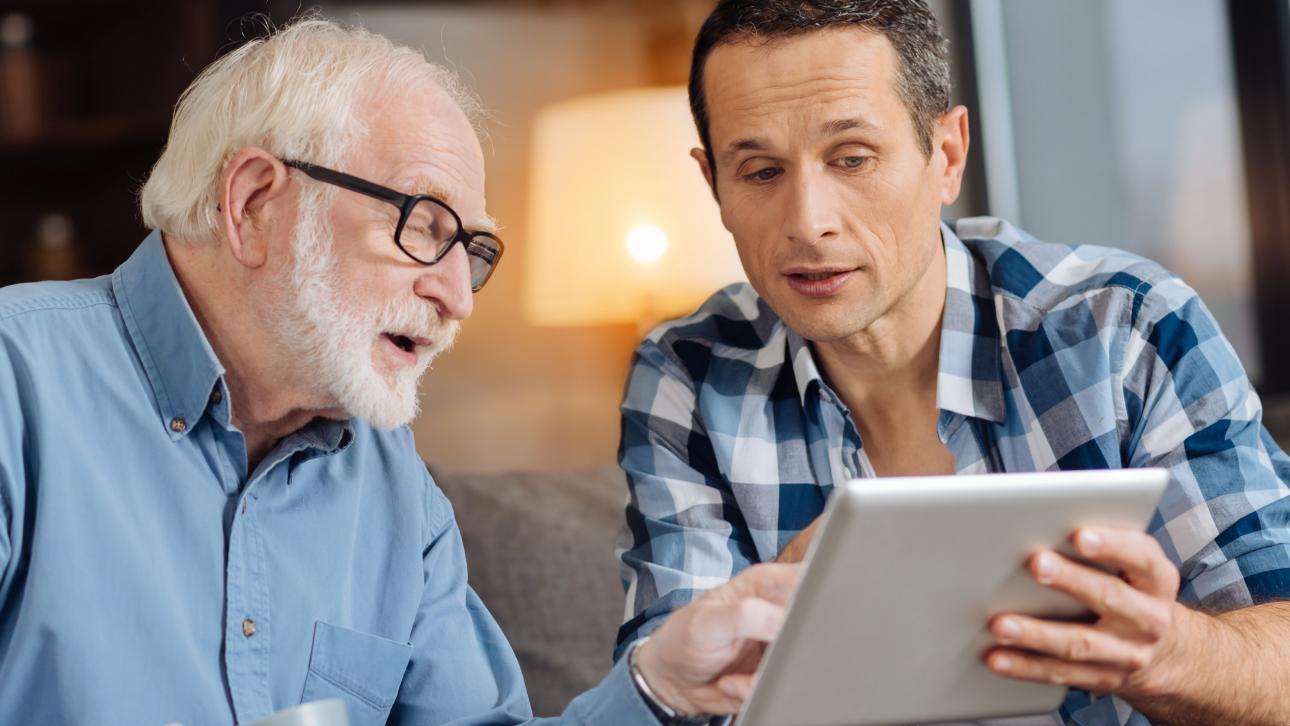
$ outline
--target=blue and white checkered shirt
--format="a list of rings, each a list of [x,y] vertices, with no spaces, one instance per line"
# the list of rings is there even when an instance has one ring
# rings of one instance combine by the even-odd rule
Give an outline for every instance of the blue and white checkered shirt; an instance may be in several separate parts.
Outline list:
[[[939,355],[939,433],[962,473],[1163,466],[1174,476],[1148,529],[1182,573],[1181,602],[1223,611],[1290,595],[1290,462],[1261,424],[1261,404],[1232,348],[1194,291],[1155,263],[1115,249],[1043,243],[1000,219],[973,218],[942,226],[948,281]],[[620,460],[631,490],[619,549],[628,602],[615,658],[633,641],[657,628],[667,615],[751,564],[771,560],[821,513],[835,484],[874,473],[846,408],[822,377],[808,343],[785,325],[746,283],[716,292],[695,314],[655,329],[636,351],[623,403]],[[1057,717],[1069,724],[1144,724],[1150,721],[1116,699],[1072,690]]]

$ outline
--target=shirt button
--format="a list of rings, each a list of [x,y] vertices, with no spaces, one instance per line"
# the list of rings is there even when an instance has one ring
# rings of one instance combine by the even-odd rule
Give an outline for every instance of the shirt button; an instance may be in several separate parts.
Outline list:
[[[172,418],[169,425],[172,431],[179,433],[185,432],[188,426],[184,418],[176,417]]]
[[[255,634],[256,628],[254,621],[250,618],[246,618],[242,623],[242,631],[245,637],[249,638]]]
[[[210,402],[213,404],[219,404],[222,400],[222,392],[217,386],[213,391],[210,397]]]

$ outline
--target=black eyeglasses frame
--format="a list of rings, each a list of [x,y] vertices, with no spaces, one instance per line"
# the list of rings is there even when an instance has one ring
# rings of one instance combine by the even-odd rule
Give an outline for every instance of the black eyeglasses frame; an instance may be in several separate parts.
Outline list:
[[[468,256],[473,256],[487,265],[487,272],[477,284],[472,278],[472,292],[478,292],[491,278],[504,252],[504,245],[501,239],[492,233],[467,231],[458,213],[444,201],[432,195],[408,195],[364,179],[342,172],[306,162],[282,159],[282,163],[288,167],[296,169],[316,180],[389,203],[401,210],[394,234],[394,242],[403,253],[418,263],[429,266],[436,264],[445,257],[455,244],[461,243]],[[449,212],[457,226],[456,235],[438,250],[432,259],[426,260],[412,253],[401,242],[402,231],[416,205],[423,201],[429,201],[440,206]],[[478,236],[488,238],[496,244],[496,252],[484,245],[472,246]]]

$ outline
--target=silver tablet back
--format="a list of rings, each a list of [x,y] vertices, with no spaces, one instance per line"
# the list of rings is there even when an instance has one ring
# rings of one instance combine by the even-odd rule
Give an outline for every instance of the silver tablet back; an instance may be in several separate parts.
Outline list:
[[[921,723],[1040,713],[1058,708],[1066,689],[1006,679],[989,672],[981,657],[992,643],[985,627],[992,616],[1005,611],[1066,618],[1084,616],[1084,608],[1071,599],[1035,584],[1023,567],[1030,551],[1043,546],[1071,554],[1067,536],[1082,525],[1107,525],[1145,531],[1168,480],[1168,471],[1157,469],[1095,471],[855,480],[834,492],[780,637],[764,657],[753,691],[737,721],[740,726],[862,726]]]

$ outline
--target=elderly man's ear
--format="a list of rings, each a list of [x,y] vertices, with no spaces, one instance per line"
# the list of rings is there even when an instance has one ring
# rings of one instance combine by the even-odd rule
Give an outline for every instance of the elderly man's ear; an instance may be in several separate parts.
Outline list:
[[[246,148],[237,152],[226,165],[220,179],[219,198],[220,224],[229,250],[233,257],[246,267],[257,268],[266,263],[270,243],[276,227],[290,219],[288,204],[292,198],[285,193],[289,187],[289,179],[285,166],[271,154],[259,148]]]

